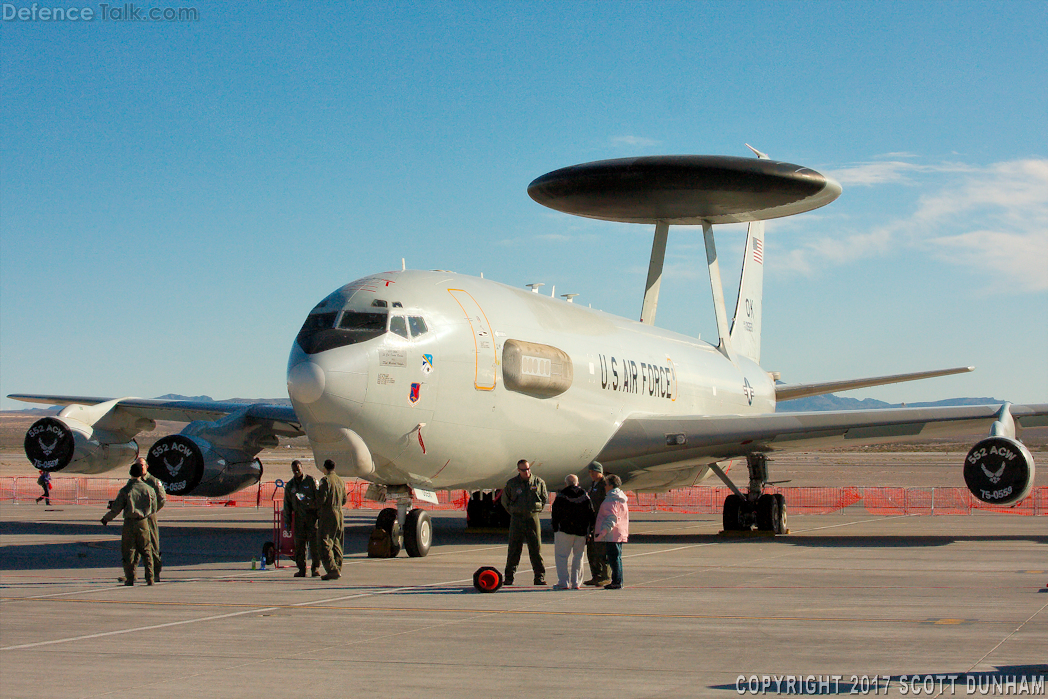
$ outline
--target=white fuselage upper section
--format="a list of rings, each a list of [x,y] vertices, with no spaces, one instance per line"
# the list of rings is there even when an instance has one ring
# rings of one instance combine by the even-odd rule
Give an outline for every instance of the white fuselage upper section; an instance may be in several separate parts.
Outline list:
[[[404,271],[380,274],[358,280],[331,294],[313,310],[292,350],[288,367],[288,392],[319,462],[332,457],[340,473],[390,485],[407,484],[428,489],[500,487],[513,473],[516,461],[531,460],[534,472],[557,485],[566,474],[583,472],[627,417],[639,415],[724,415],[774,412],[774,384],[770,376],[750,360],[740,357],[734,365],[709,343],[487,280],[445,272]],[[565,354],[570,367],[557,364]],[[529,390],[535,384],[554,388]]]

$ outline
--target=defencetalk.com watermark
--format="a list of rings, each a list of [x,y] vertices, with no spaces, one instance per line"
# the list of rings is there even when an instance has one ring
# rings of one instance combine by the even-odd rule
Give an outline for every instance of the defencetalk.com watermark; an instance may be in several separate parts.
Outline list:
[[[194,7],[143,7],[134,3],[115,4],[101,3],[95,7],[84,6],[74,7],[41,6],[38,2],[24,7],[9,3],[2,3],[2,18],[4,22],[88,22],[103,21],[126,22],[195,22],[200,20],[199,10]]]

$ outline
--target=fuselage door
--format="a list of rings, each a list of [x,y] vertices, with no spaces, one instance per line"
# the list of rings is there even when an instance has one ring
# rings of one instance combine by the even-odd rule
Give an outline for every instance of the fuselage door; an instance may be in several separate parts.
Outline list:
[[[495,389],[496,377],[497,354],[492,330],[486,316],[474,298],[467,291],[449,288],[449,292],[461,307],[471,327],[475,345],[476,368],[475,375],[475,389],[489,391]]]

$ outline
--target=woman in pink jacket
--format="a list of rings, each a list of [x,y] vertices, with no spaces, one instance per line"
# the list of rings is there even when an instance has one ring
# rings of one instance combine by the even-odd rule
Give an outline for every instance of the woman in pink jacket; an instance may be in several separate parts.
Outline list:
[[[594,529],[594,539],[605,543],[607,559],[611,572],[611,582],[604,589],[613,590],[622,588],[623,574],[621,557],[622,545],[628,538],[629,520],[627,498],[621,489],[621,478],[615,475],[609,475],[604,480],[606,496],[597,514]]]

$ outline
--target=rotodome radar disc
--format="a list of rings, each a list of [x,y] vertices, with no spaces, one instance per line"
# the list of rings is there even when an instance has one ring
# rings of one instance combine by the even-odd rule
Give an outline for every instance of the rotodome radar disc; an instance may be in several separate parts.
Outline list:
[[[585,217],[618,222],[651,223],[662,221],[672,224],[733,223],[772,219],[810,211],[830,203],[840,195],[842,189],[836,181],[808,168],[780,161],[726,156],[653,156],[597,161],[559,169],[535,179],[528,187],[528,193],[537,202],[555,210]]]

